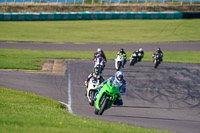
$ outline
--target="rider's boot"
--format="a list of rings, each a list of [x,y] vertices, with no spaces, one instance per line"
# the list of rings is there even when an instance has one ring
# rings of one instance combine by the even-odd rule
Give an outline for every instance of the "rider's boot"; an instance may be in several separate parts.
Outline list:
[[[123,105],[123,103],[122,99],[120,100],[117,99],[114,103],[114,105],[119,105],[117,106],[122,105]]]
[[[122,68],[124,68],[125,63],[126,65],[126,61],[125,59],[123,66],[122,64]]]

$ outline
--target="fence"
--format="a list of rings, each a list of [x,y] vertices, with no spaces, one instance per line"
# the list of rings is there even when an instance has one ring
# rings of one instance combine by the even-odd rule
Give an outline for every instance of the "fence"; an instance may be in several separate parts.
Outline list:
[[[38,4],[44,4],[42,5],[49,4],[60,4],[77,5],[132,5],[136,4],[139,5],[147,5],[145,6],[152,5],[197,5],[199,4],[200,6],[200,0],[0,0],[0,6],[6,4],[31,4],[29,5]]]
[[[0,13],[0,21],[38,21],[57,20],[99,20],[118,19],[182,19],[183,15],[181,12],[64,12],[60,13]]]

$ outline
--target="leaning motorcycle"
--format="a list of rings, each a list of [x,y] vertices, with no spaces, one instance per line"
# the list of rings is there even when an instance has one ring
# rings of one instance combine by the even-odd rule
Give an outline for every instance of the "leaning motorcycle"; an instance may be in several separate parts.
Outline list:
[[[97,88],[100,83],[99,79],[93,77],[89,80],[88,84],[87,93],[87,97],[89,101],[89,103],[92,107],[94,104],[94,99],[95,93],[99,92],[98,91],[98,88]]]
[[[141,53],[135,54],[137,53],[133,53],[130,58],[130,66],[134,66],[138,61],[138,57],[142,57],[142,54]]]
[[[155,54],[153,58],[154,60],[153,59],[154,66],[155,70],[161,62],[161,57],[162,59],[161,54],[157,53],[159,54]]]
[[[124,56],[122,55],[117,55],[116,59],[115,60],[115,67],[118,72],[122,67],[124,64]]]
[[[137,63],[137,54],[136,53],[132,54],[132,56],[130,58],[130,66],[134,66],[135,63]]]
[[[108,80],[108,82],[102,87],[97,96],[97,98],[95,102],[95,112],[93,112],[97,115],[102,115],[105,110],[109,109],[116,100],[120,92],[119,91],[119,87],[114,87],[114,85],[112,84],[110,84],[110,80]]]

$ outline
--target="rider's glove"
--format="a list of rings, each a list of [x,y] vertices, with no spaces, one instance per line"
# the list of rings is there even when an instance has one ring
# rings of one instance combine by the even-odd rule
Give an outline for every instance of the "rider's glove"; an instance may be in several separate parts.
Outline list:
[[[104,84],[102,82],[98,87],[99,92],[100,91]]]
[[[104,84],[102,83],[98,86],[102,88]]]

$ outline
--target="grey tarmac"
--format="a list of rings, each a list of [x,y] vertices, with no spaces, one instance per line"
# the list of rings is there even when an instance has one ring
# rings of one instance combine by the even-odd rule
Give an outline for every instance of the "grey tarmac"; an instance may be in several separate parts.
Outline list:
[[[134,51],[140,48],[143,48],[145,52],[146,51],[155,51],[156,48],[159,47],[164,51],[200,51],[200,42],[176,42],[156,43],[137,43],[117,44],[109,44],[89,43],[56,43],[58,44],[53,43],[49,43],[23,42],[0,42],[0,48],[13,49],[25,49],[44,50],[63,50],[82,51],[93,51],[97,49],[99,47],[106,51],[117,51],[121,49],[119,48],[124,48],[125,51]]]

